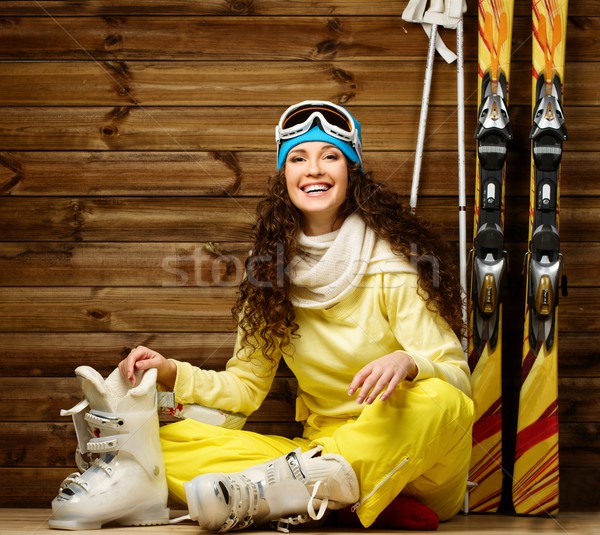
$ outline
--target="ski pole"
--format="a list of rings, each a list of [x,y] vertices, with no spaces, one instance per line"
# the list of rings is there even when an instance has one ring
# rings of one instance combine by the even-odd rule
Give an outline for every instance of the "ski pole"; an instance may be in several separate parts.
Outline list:
[[[464,60],[463,47],[464,43],[463,22],[462,17],[458,22],[456,31],[457,47],[457,120],[458,146],[458,205],[459,231],[459,267],[462,302],[461,306],[463,325],[467,325],[468,318],[467,303],[467,274],[466,217],[466,186],[465,153],[464,108]],[[461,341],[466,355],[468,356],[468,337],[464,334]]]
[[[416,147],[410,198],[410,209],[413,214],[416,212],[420,175],[424,145],[430,93],[434,59],[435,53],[435,44],[437,36],[437,24],[432,24],[430,33],[426,67],[423,89]]]
[[[461,19],[461,15],[466,9],[466,5],[463,5],[463,0],[430,0],[430,8],[425,10],[428,0],[409,0],[401,18],[410,22],[421,23],[429,38],[428,51],[421,106],[410,198],[410,211],[414,214],[416,209],[421,168],[424,148],[425,136],[434,59],[436,50],[448,64],[456,60],[456,55],[447,48],[438,34],[438,27],[442,26],[455,29],[457,22]]]

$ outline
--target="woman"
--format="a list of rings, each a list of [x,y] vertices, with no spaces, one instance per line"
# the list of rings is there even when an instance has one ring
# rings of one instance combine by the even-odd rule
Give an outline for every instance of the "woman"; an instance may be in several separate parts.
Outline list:
[[[282,357],[299,382],[295,418],[304,425],[303,435],[294,439],[219,428],[188,419],[161,428],[161,439],[170,493],[189,504],[192,514],[205,528],[226,530],[274,519],[308,512],[315,519],[314,505],[338,509],[352,503],[362,525],[369,527],[397,496],[410,496],[435,512],[442,521],[458,513],[464,496],[471,446],[470,432],[473,416],[468,369],[457,335],[461,334],[460,291],[450,254],[440,239],[400,205],[399,197],[363,171],[360,124],[344,108],[328,102],[308,101],[287,108],[276,129],[279,173],[271,179],[266,198],[258,205],[253,248],[233,312],[240,322],[235,352],[224,371],[203,370],[184,362],[168,359],[145,347],[136,348],[118,365],[123,375],[135,384],[135,371],[156,368],[161,387],[175,392],[176,400],[249,415],[258,408],[270,390],[278,363]],[[308,476],[301,489],[287,484],[292,449]],[[253,501],[262,483],[272,490]],[[264,483],[268,470],[275,471],[276,482]],[[232,492],[244,507],[230,505]],[[301,505],[286,506],[297,499]]]

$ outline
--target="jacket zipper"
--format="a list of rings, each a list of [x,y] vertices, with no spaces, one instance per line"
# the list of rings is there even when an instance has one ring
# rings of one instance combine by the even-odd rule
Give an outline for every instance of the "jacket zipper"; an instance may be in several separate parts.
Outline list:
[[[390,471],[382,481],[375,486],[371,492],[362,499],[354,504],[351,508],[351,511],[354,512],[366,501],[372,497],[381,487],[383,485],[397,472],[405,465],[410,461],[410,457],[405,457],[394,469]]]

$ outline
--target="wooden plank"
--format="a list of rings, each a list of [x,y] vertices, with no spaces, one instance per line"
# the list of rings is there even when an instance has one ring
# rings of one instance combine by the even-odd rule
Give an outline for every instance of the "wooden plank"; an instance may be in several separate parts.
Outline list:
[[[38,467],[36,468],[1,468],[0,472],[3,484],[0,488],[0,506],[5,507],[44,507],[49,508],[52,500],[58,493],[60,483],[70,474],[63,468],[50,468]],[[46,522],[50,516],[49,510],[39,525],[35,526],[36,531],[47,526]],[[23,523],[22,517],[19,523]]]
[[[21,107],[4,109],[0,125],[0,143],[7,150],[172,150],[185,151],[208,150],[212,151],[267,150],[274,154],[273,129],[283,108],[251,108],[221,107],[191,108],[187,107],[151,108],[123,107],[119,108],[77,107]],[[393,108],[351,109],[359,117],[369,117],[364,125],[365,150],[414,150],[419,107]],[[456,145],[455,121],[448,122],[447,110],[434,108],[430,112],[429,125],[437,135],[429,140],[427,150],[447,150]]]
[[[423,80],[423,61],[355,62],[349,64],[341,62],[191,62],[154,62],[124,61],[86,62],[80,61],[58,62],[14,62],[0,65],[0,90],[4,106],[124,106],[134,104],[146,106],[218,106],[225,102],[243,102],[248,105],[280,105],[284,109],[291,103],[305,99],[309,88],[313,97],[352,105],[420,105]],[[564,85],[569,104],[592,105],[597,103],[595,74],[588,64],[574,62],[569,65],[569,77]],[[456,106],[455,65],[440,62],[437,66],[430,97],[431,105]],[[477,78],[475,61],[465,64],[465,93],[470,104],[475,103]],[[526,83],[515,83],[511,88],[510,105],[529,105],[531,100],[530,89]],[[511,65],[511,77],[516,80],[526,80],[531,68],[530,63],[519,62]]]
[[[250,230],[255,218],[256,198],[225,198],[91,197],[84,198],[38,197],[5,197],[0,197],[0,227],[2,231],[2,241],[9,242],[49,241],[70,242],[110,241],[131,242],[246,242],[250,240]],[[600,205],[600,197],[564,197],[561,201],[561,239],[565,242],[600,242],[600,220],[597,216]],[[424,198],[419,200],[419,213],[438,228],[443,238],[454,241],[458,235],[458,219],[455,198]],[[506,236],[509,243],[527,235],[527,213],[528,199],[516,197],[506,207]],[[472,211],[468,209],[468,236],[472,235]],[[468,200],[468,207],[472,206],[472,200]]]
[[[113,17],[63,17],[58,21],[47,16],[6,18],[0,38],[0,59],[93,59],[98,60],[135,59],[168,60],[182,59],[224,61],[231,60],[270,61],[306,59],[313,60],[351,60],[422,59],[427,46],[427,38],[419,25],[404,23],[396,16],[310,17],[267,16],[263,17],[245,16],[241,25],[238,17],[123,16]],[[595,60],[599,52],[595,38],[600,22],[599,17],[585,17],[568,26],[567,62]],[[513,33],[514,60],[525,60],[529,54],[527,46],[523,46],[530,38],[530,17],[515,17]],[[465,21],[465,56],[470,60],[476,57],[476,19],[470,16]],[[455,33],[441,30],[442,35],[451,42]]]
[[[248,252],[253,247],[250,242],[227,242],[131,243],[113,242],[93,243],[29,242],[0,242],[0,286],[44,287],[49,286],[107,286],[116,287],[211,286],[236,285],[240,282]],[[591,242],[582,247],[580,243],[562,242],[561,249],[567,263],[570,287],[592,287],[598,284],[596,269],[600,262],[600,244]],[[520,267],[527,247],[524,243],[506,243],[505,247],[510,253],[510,264]]]
[[[242,279],[244,264],[252,243],[107,243],[81,244],[32,242],[28,243],[0,243],[0,286],[110,286],[114,287],[183,286],[238,286]]]
[[[161,60],[184,59],[220,61],[229,59],[260,60],[305,59],[329,59],[336,56],[357,59],[397,56],[418,58],[422,56],[426,37],[421,29],[414,25],[405,29],[395,17],[353,17],[344,19],[323,17],[245,17],[242,25],[238,17],[126,17],[63,17],[59,23],[47,17],[22,17],[9,19],[0,38],[0,59],[146,59]]]
[[[13,333],[0,333],[0,376],[9,377],[27,376],[32,377],[73,376],[75,368],[80,365],[89,365],[105,376],[112,372],[120,360],[129,353],[129,349],[142,345],[152,348],[167,357],[177,358],[208,369],[223,369],[227,360],[232,356],[236,337],[234,332],[204,332],[169,333],[159,332],[71,333],[67,332],[43,333],[11,332]]]
[[[559,379],[559,405],[561,406],[559,410],[561,421],[593,422],[598,421],[600,413],[600,403],[597,398],[598,387],[600,386],[598,378],[582,377],[568,377]],[[583,435],[581,444],[585,443]]]
[[[398,17],[271,17],[244,17],[242,24],[238,17],[179,17],[146,16],[142,17],[64,17],[57,21],[46,16],[36,17],[17,17],[6,19],[0,39],[0,59],[94,59],[98,60],[129,59],[169,60],[182,59],[220,61],[227,60],[329,60],[333,58],[353,60],[407,58],[422,59],[428,39],[419,25],[402,24]],[[466,39],[468,48],[473,49],[476,41],[474,36]]]
[[[232,332],[183,332],[179,333],[147,332],[76,333],[68,332],[41,333],[13,332],[0,333],[0,377],[71,377],[76,367],[83,364],[91,366],[105,376],[112,372],[120,359],[128,353],[130,348],[140,345],[148,346],[168,357],[177,358],[208,369],[222,369],[228,359],[232,356],[235,337]],[[600,333],[562,332],[559,341],[559,372],[561,377],[600,377],[600,358],[596,350],[600,345]],[[504,343],[507,355],[507,365],[511,352],[520,356],[521,338],[517,336],[508,336]],[[517,365],[514,369],[517,377],[520,369]],[[520,358],[515,360],[516,364],[520,364]]]
[[[173,152],[111,152],[60,151],[56,152],[0,152],[0,193],[14,195],[71,196],[75,195],[180,196],[250,196],[263,195],[266,189],[267,177],[275,171],[275,154],[258,153],[206,152],[191,151]]]
[[[226,196],[262,196],[266,193],[267,177],[276,171],[274,143],[272,152],[208,152],[188,151],[178,152],[110,151],[6,152],[0,153],[0,193],[16,196],[28,195],[41,196]],[[370,152],[367,160],[381,179],[393,187],[407,191],[410,186],[406,162],[412,157],[410,153],[384,153]],[[422,194],[454,194],[456,186],[449,186],[447,176],[441,178],[435,170],[449,157],[444,153],[432,153],[423,164],[423,173],[430,175],[433,180],[423,180]],[[473,165],[474,155],[469,153],[469,163]],[[591,162],[590,171],[597,165]],[[583,153],[581,165],[586,161]],[[594,187],[594,182],[590,180],[590,187]]]
[[[0,288],[0,331],[26,331],[35,332],[54,331],[93,332],[124,331],[203,332],[226,331],[234,327],[230,311],[234,302],[235,288],[70,288]]]
[[[107,332],[120,331],[203,332],[226,331],[233,328],[230,309],[234,301],[235,289],[231,288],[53,288],[9,288],[0,288],[0,332],[26,331],[35,332]],[[560,331],[565,332],[591,333],[600,330],[600,288],[571,288],[568,299],[561,301]],[[517,317],[523,303],[508,301],[505,307],[508,318]],[[513,329],[518,330],[521,324],[512,322]],[[506,329],[514,332],[509,321]]]
[[[314,0],[294,0],[294,2],[283,4],[278,0],[245,0],[233,2],[226,0],[178,0],[172,1],[150,0],[121,0],[116,3],[112,0],[46,0],[27,1],[23,0],[4,0],[0,5],[0,16],[47,15],[57,16],[134,15],[234,15],[238,16],[279,15],[318,15],[322,16],[377,15],[398,16],[403,10],[407,2],[391,2],[384,0],[359,1],[333,0],[315,3]],[[569,7],[570,16],[600,16],[600,7],[595,0],[579,0]],[[520,16],[529,16],[529,4],[516,3],[514,12]],[[470,5],[465,17],[474,17],[477,11]]]
[[[263,196],[266,190],[267,177],[275,171],[274,153],[256,152],[207,152],[187,151],[183,152],[77,151],[57,151],[53,152],[0,152],[0,193],[16,196],[185,196]],[[600,196],[600,181],[595,179],[596,170],[600,167],[600,152],[570,152],[566,147],[562,162],[561,195],[566,196]],[[457,163],[455,155],[444,151],[426,153],[421,169],[420,196],[442,196],[457,197]],[[401,152],[381,152],[370,150],[365,156],[366,168],[374,172],[374,178],[402,194],[408,194],[411,185],[413,151]],[[529,172],[530,158],[528,151],[512,151],[508,157],[507,196],[528,196],[529,183],[519,177]],[[474,144],[467,139],[467,146],[473,148],[466,153],[467,193],[474,193]]]
[[[3,388],[3,398],[11,407],[10,414],[6,414],[1,421],[22,422],[34,422],[38,421],[57,422],[66,422],[65,418],[60,418],[60,410],[72,407],[82,399],[82,392],[76,377],[60,378],[51,378],[40,377],[36,378],[0,378],[0,384]],[[251,416],[254,422],[294,422],[296,383],[295,379],[286,377],[276,377],[270,392],[260,409]]]
[[[144,332],[148,331],[171,332],[219,332],[234,328],[230,310],[234,300],[235,290],[231,288],[69,288],[8,288],[0,288],[0,332],[26,331],[33,332]],[[582,333],[592,333],[600,331],[600,288],[571,288],[568,299],[561,300],[560,322],[559,327],[561,332]],[[518,318],[518,312],[522,307],[522,301],[505,303],[506,318]],[[520,328],[522,322],[513,322],[515,329]],[[507,329],[511,331],[507,321]]]
[[[17,62],[3,64],[0,69],[0,90],[3,94],[3,105],[26,106],[52,105],[121,106],[135,104],[146,106],[218,106],[225,102],[242,102],[247,105],[280,105],[284,110],[290,103],[306,99],[308,80],[312,97],[343,103],[385,105],[420,105],[423,71],[423,61],[385,62],[355,62],[350,65],[336,62],[233,62],[195,62],[191,61],[158,62],[116,61],[92,62]],[[454,68],[443,62],[436,73],[431,95],[432,104],[455,105]],[[469,63],[467,67],[467,95],[476,91],[476,63]],[[528,104],[531,97],[523,90],[521,104]],[[589,97],[591,93],[582,91],[583,98]],[[589,69],[582,72],[584,80]]]
[[[64,1],[53,0],[29,1],[20,1],[2,0],[0,15],[4,16],[49,14],[53,16],[75,15],[80,16],[109,15],[220,15],[251,16],[266,15],[335,15],[396,15],[404,9],[403,3],[392,3],[382,0],[348,2],[344,0],[337,0],[315,3],[309,0],[296,0],[288,5],[283,5],[277,0],[245,0],[233,2],[226,0],[179,0],[168,2],[157,0],[121,0],[117,3],[109,0]]]
[[[13,241],[27,240],[27,236],[36,241],[52,240],[65,241],[130,241],[145,236],[157,241],[179,241],[191,237],[191,241],[248,241],[254,219],[256,199],[238,198],[93,198],[22,198],[0,197],[0,226],[3,230],[3,239]]]
[[[274,150],[273,129],[282,111],[280,107],[123,107],[117,108],[81,107],[4,107],[0,124],[0,144],[7,150],[150,150],[205,151]],[[362,121],[366,152],[374,150],[414,150],[420,107],[367,107],[357,106],[350,109]],[[571,107],[569,111],[569,151],[600,151],[600,136],[595,135],[597,124],[587,108]],[[456,123],[446,107],[433,107],[429,110],[428,127],[429,135],[424,148],[428,151],[450,151],[456,149]],[[515,135],[513,150],[528,150],[530,143],[528,136],[530,121],[530,107],[514,106],[511,110],[511,121]],[[471,114],[476,110],[468,108],[466,113]]]
[[[577,422],[571,423],[560,424],[559,428],[560,464],[561,469],[568,467],[578,468],[579,467],[588,467],[600,470],[600,423],[596,422]]]

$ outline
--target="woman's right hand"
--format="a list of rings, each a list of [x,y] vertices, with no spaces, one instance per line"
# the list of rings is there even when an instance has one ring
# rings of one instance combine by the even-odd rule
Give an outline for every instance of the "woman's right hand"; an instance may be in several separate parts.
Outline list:
[[[157,352],[143,346],[138,346],[130,352],[128,356],[119,363],[118,367],[121,373],[132,385],[136,385],[135,371],[153,368],[157,368],[157,381],[169,389],[173,390],[177,374],[177,368],[175,363],[167,359]]]

